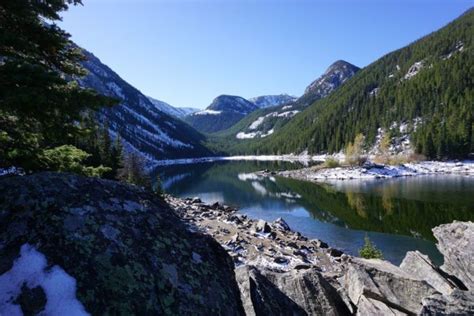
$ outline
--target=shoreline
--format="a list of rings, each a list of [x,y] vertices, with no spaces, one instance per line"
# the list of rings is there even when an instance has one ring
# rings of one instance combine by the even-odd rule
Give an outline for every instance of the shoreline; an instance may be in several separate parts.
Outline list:
[[[274,303],[251,299],[256,295],[264,297],[272,297],[278,294],[283,299],[291,299],[304,309],[307,314],[322,314],[319,305],[311,303],[323,301],[328,303],[323,314],[333,314],[336,310],[346,314],[369,315],[381,314],[412,315],[431,315],[437,312],[468,314],[474,312],[471,304],[474,300],[473,288],[469,282],[472,271],[467,264],[473,252],[474,222],[455,222],[432,228],[438,243],[438,248],[444,257],[445,264],[440,267],[434,264],[429,257],[417,251],[408,251],[400,265],[395,265],[387,261],[378,259],[367,259],[346,254],[317,239],[310,239],[291,229],[281,217],[273,222],[253,219],[238,213],[238,209],[219,203],[205,204],[198,198],[190,198],[182,199],[167,195],[164,200],[174,209],[177,216],[186,223],[189,231],[207,234],[220,244],[230,256],[234,264],[234,271],[239,287],[244,307],[251,313],[263,303],[274,308]],[[458,232],[456,236],[451,236],[454,230]],[[309,294],[311,301],[306,300]]]
[[[328,182],[339,181],[362,180],[386,179],[404,177],[411,177],[425,175],[449,175],[474,176],[474,161],[452,162],[424,161],[422,162],[402,164],[393,166],[389,165],[379,165],[371,164],[359,167],[314,168],[312,167],[274,172],[261,172],[262,175],[270,174],[300,180],[312,182]]]

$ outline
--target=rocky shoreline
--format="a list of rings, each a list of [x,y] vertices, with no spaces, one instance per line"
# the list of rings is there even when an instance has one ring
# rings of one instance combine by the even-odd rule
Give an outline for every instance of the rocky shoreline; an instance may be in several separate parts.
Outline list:
[[[388,165],[380,165],[367,162],[364,166],[348,167],[325,168],[319,166],[292,170],[288,170],[276,172],[259,172],[264,175],[272,174],[304,181],[317,182],[339,180],[361,180],[380,179],[426,175],[444,175],[453,174],[467,176],[474,176],[474,161],[454,162],[448,162],[426,161],[425,162],[409,163],[394,166]]]
[[[294,231],[281,218],[271,223],[251,219],[239,213],[237,209],[217,203],[208,206],[197,199],[180,199],[170,196],[162,197],[138,187],[118,182],[63,173],[44,172],[23,176],[0,177],[0,246],[0,315],[192,315],[474,315],[474,222],[452,222],[432,229],[440,251],[444,256],[444,266],[436,267],[428,257],[418,252],[408,252],[400,267],[382,260],[368,260],[347,255],[319,240],[309,239]]]
[[[462,315],[474,313],[474,267],[471,262],[474,255],[474,223],[456,222],[439,226],[433,230],[441,253],[445,256],[445,266],[436,267],[428,257],[416,251],[408,253],[399,267],[386,261],[353,257],[331,247],[321,240],[309,239],[294,231],[280,218],[272,223],[251,219],[234,208],[217,203],[209,205],[196,198],[181,199],[166,195],[166,200],[183,220],[188,223],[188,229],[205,233],[213,237],[232,256],[244,306],[247,315],[295,313],[305,315],[342,315],[346,314],[369,315],[391,314],[396,315],[440,315],[457,314]]]

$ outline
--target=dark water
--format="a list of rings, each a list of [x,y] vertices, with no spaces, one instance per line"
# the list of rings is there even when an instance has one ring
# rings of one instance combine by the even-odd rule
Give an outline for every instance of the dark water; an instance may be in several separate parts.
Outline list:
[[[302,167],[298,164],[283,162],[218,162],[198,164],[161,167],[154,173],[160,175],[165,192],[182,197],[199,197],[206,202],[221,202],[238,207],[242,212],[252,217],[272,221],[282,216],[292,228],[311,238],[318,238],[350,254],[357,254],[358,249],[362,246],[365,234],[381,249],[386,259],[398,265],[407,251],[415,249],[429,255],[436,263],[441,263],[442,259],[435,246],[431,228],[455,220],[474,220],[474,178],[459,176],[424,176],[383,180],[361,181],[356,180],[335,182],[321,185],[278,177],[257,177],[249,173],[265,169],[278,170]]]

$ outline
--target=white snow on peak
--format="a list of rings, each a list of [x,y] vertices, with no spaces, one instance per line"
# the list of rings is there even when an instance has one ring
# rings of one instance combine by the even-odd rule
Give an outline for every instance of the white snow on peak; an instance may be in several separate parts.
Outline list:
[[[49,269],[46,257],[32,246],[28,244],[24,244],[21,248],[19,257],[15,260],[11,269],[0,276],[0,315],[23,315],[21,307],[13,302],[21,294],[21,289],[24,284],[29,288],[41,287],[46,295],[47,302],[44,310],[41,314],[48,315],[69,315],[76,316],[89,315],[82,304],[76,297],[76,280],[65,272],[62,268],[56,265]]]

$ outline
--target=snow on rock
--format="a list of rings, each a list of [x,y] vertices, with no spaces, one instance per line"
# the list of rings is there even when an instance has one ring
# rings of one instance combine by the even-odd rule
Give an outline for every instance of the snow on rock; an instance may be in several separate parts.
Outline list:
[[[253,103],[260,108],[264,108],[277,106],[292,102],[293,102],[297,99],[295,96],[291,96],[287,94],[282,94],[278,95],[269,95],[250,98],[249,101]]]
[[[14,175],[23,175],[25,174],[23,170],[20,168],[19,168],[12,166],[13,167],[1,168],[0,169],[0,178],[1,176]]]
[[[15,260],[12,268],[0,276],[0,315],[23,315],[22,311],[19,305],[15,303],[16,298],[21,294],[23,285],[31,289],[40,287],[46,296],[46,304],[41,314],[48,315],[89,315],[82,304],[76,297],[76,283],[75,279],[66,273],[62,268],[56,265],[49,269],[46,257],[32,246],[28,244],[24,244],[21,248],[20,257]]]
[[[268,136],[272,134],[273,134],[274,130],[275,129],[269,129],[271,130],[267,131],[267,133],[262,133],[260,137],[263,138]]]
[[[236,136],[237,139],[252,139],[256,137],[256,136],[260,134],[256,132],[249,133],[239,132]]]
[[[450,59],[454,54],[458,52],[462,52],[464,49],[464,43],[462,41],[458,41],[456,44],[455,48],[447,55],[442,58],[443,60]]]
[[[222,111],[210,110],[201,110],[203,111],[199,111],[192,114],[190,115],[218,115],[222,113]]]
[[[345,167],[316,169],[318,170],[308,168],[296,170],[284,171],[278,173],[282,176],[304,180],[313,181],[342,180],[346,180],[357,179],[362,180],[411,176],[435,174],[458,174],[470,176],[474,176],[474,161],[456,162],[447,162],[426,161],[415,163],[408,163],[395,166],[385,165],[369,165],[365,167]]]
[[[256,120],[247,128],[250,130],[254,130],[258,128],[263,122],[265,118],[266,117],[258,117],[257,120]]]
[[[286,118],[295,116],[296,114],[300,112],[301,111],[295,110],[291,111],[288,111],[280,113],[276,116],[281,117],[286,117]]]
[[[412,66],[411,65],[407,73],[405,74],[404,79],[407,80],[411,79],[412,78],[416,75],[417,75],[419,71],[423,68],[423,61],[417,61],[419,62],[415,62]]]

